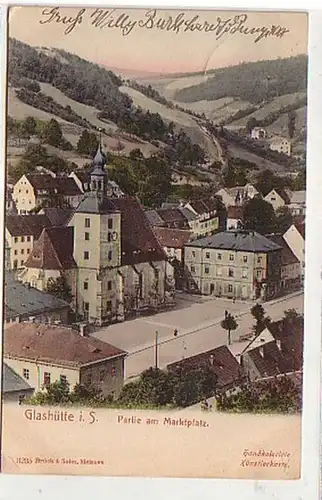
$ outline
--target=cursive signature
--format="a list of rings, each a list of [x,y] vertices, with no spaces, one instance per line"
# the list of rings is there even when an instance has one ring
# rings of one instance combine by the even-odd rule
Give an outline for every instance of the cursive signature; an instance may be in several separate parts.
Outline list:
[[[43,25],[52,23],[56,23],[62,25],[64,34],[68,35],[74,31],[78,25],[87,22],[95,28],[104,29],[117,29],[124,36],[130,35],[135,29],[150,30],[158,30],[177,34],[190,32],[195,33],[211,33],[218,40],[225,36],[240,34],[254,37],[254,43],[270,37],[281,38],[291,31],[287,28],[279,25],[261,26],[249,26],[248,15],[244,13],[226,18],[217,17],[214,23],[201,18],[199,14],[193,14],[189,11],[179,13],[174,16],[170,15],[162,15],[155,9],[148,9],[140,19],[133,19],[130,14],[119,9],[106,9],[98,8],[88,13],[89,9],[84,8],[77,11],[76,16],[68,16],[61,13],[60,7],[53,8],[47,8],[42,11],[42,16],[39,22]]]

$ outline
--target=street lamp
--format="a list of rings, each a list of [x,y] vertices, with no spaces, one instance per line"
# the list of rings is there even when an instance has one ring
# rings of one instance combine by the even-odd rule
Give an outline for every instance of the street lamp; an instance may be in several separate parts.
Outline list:
[[[158,340],[159,335],[157,329],[155,332],[155,369],[158,369],[158,342],[159,338]]]

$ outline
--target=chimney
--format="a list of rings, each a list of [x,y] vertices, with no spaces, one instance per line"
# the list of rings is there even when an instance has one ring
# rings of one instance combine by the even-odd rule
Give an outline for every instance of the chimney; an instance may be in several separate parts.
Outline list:
[[[262,358],[264,357],[264,347],[260,347],[259,349],[259,353]]]
[[[88,332],[88,328],[86,327],[89,326],[85,323],[81,323],[79,326],[79,332],[82,337],[86,337]]]
[[[276,341],[277,348],[278,346],[279,351],[281,351],[281,341],[282,340],[278,339]]]
[[[214,362],[214,356],[212,353],[210,356],[210,365],[213,366]]]

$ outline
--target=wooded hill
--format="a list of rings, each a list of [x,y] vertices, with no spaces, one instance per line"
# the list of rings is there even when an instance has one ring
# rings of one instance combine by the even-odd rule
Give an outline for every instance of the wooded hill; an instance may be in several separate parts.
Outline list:
[[[234,66],[214,70],[214,75],[203,82],[176,91],[174,100],[182,102],[191,102],[203,100],[216,100],[227,96],[241,99],[254,104],[280,96],[300,92],[306,92],[307,86],[307,81],[308,59],[306,55],[298,55],[300,56],[273,60],[268,60],[248,63],[244,63]]]

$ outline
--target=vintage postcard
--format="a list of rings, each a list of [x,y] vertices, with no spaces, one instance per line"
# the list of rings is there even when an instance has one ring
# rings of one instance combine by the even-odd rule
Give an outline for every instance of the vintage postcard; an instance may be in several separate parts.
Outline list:
[[[303,12],[210,11],[47,6],[39,7],[11,7],[8,15],[6,172],[1,465],[3,473],[203,478],[300,479],[301,468],[302,380],[307,365],[303,362],[306,199],[306,135],[308,48],[308,15]]]

